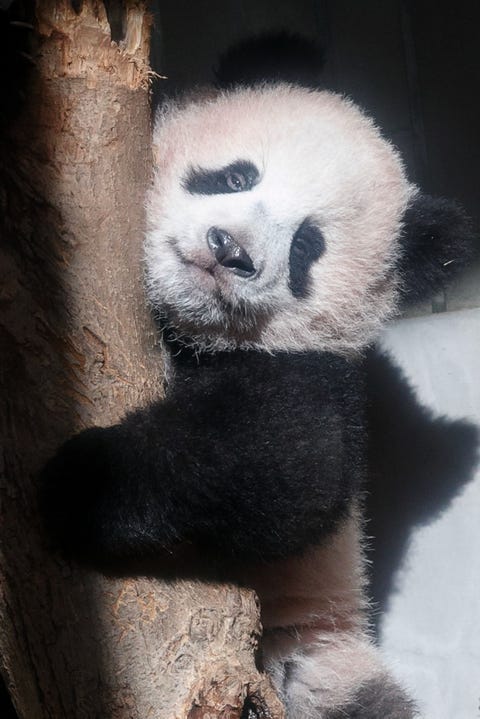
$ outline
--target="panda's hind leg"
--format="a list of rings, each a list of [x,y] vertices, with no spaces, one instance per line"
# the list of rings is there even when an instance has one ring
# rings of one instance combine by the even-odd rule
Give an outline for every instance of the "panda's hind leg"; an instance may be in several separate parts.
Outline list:
[[[359,687],[351,703],[325,714],[326,719],[410,719],[419,715],[412,701],[408,698],[403,690],[385,673]]]
[[[327,640],[323,633],[308,647],[299,647],[287,656],[267,659],[266,667],[285,705],[287,719],[412,719],[418,715],[414,706],[402,689],[391,679],[381,664],[378,650],[373,646],[368,637],[351,636],[346,633],[335,633]]]
[[[256,589],[260,599],[264,632],[262,644],[263,662],[286,706],[288,719],[410,719],[417,716],[413,703],[387,674],[380,652],[372,640],[369,629],[361,514],[357,506],[352,504],[350,514],[323,544],[306,550],[303,554],[263,566],[246,578],[248,584]]]

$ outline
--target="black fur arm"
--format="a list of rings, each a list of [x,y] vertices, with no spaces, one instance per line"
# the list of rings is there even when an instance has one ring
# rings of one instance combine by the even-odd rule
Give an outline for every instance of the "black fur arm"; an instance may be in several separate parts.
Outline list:
[[[461,206],[452,201],[418,193],[405,214],[398,266],[400,273],[403,305],[407,305],[433,297],[435,293],[444,289],[465,267],[479,249],[478,240],[474,232],[471,222]]]
[[[174,390],[166,401],[129,415],[122,423],[108,429],[90,429],[67,442],[43,472],[43,503],[51,531],[67,553],[100,561],[121,556],[144,557],[183,541],[193,542],[205,551],[234,558],[283,556],[318,540],[337,521],[360,478],[362,468],[361,417],[357,409],[359,383],[355,369],[339,358],[311,355],[271,357],[254,353],[234,353],[206,359],[205,365],[195,369],[194,382],[191,368],[180,370]]]

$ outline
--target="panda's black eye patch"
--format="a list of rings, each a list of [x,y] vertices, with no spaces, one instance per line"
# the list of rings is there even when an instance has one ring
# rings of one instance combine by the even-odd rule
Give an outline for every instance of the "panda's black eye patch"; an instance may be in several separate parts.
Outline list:
[[[225,194],[243,192],[251,190],[257,183],[259,178],[259,171],[251,161],[238,160],[225,167],[218,170],[212,170],[200,168],[192,168],[187,175],[182,184],[187,191],[192,194],[208,195]]]
[[[312,263],[322,255],[325,250],[325,241],[321,230],[307,218],[302,223],[293,236],[290,248],[289,263],[289,287],[294,297],[301,298],[308,296],[309,284],[309,270]]]

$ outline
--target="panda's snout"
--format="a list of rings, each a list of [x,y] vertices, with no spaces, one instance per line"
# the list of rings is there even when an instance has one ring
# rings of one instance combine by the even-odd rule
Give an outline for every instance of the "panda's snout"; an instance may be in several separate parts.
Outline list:
[[[256,273],[256,269],[251,258],[241,245],[237,243],[230,233],[220,228],[212,227],[207,231],[207,243],[217,262],[222,266],[230,270],[235,274],[241,277],[251,277]]]

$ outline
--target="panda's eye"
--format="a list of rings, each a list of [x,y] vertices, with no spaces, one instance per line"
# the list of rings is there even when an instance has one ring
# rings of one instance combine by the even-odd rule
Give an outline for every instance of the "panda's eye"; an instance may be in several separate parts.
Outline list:
[[[307,256],[309,251],[308,244],[305,238],[301,236],[294,236],[292,243],[292,252],[299,256]]]
[[[325,252],[325,242],[324,237],[320,229],[307,217],[302,223],[297,230],[294,235],[291,242],[289,260],[289,287],[294,297],[301,298],[305,298],[309,294],[310,276],[309,272],[311,265]]]
[[[292,238],[291,251],[293,254],[307,258],[311,260],[317,259],[323,252],[325,248],[325,244],[323,235],[320,229],[309,220],[305,220],[300,226]]]
[[[231,172],[225,176],[225,181],[228,187],[234,192],[239,192],[244,191],[247,187],[247,181],[244,175],[240,173],[236,172]]]
[[[249,161],[245,160],[238,160],[221,169],[213,170],[198,168],[191,168],[183,182],[183,186],[190,194],[205,195],[227,194],[245,192],[250,190],[259,182],[259,172],[255,165]]]

